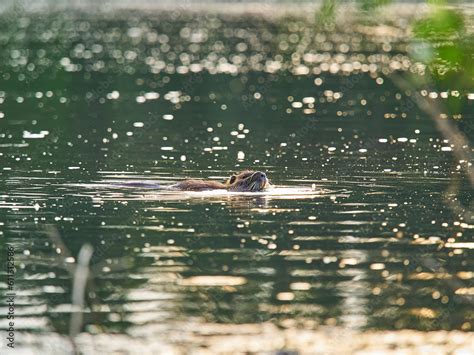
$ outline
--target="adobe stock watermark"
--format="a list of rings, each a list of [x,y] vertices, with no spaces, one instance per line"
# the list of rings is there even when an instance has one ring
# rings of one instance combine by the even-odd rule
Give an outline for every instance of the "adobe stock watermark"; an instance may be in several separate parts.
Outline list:
[[[15,266],[15,250],[13,246],[7,244],[6,249],[6,273],[7,289],[5,294],[6,298],[6,312],[7,326],[6,333],[7,347],[11,348],[11,349],[15,348],[15,300],[16,296],[15,287],[15,275],[16,271]]]

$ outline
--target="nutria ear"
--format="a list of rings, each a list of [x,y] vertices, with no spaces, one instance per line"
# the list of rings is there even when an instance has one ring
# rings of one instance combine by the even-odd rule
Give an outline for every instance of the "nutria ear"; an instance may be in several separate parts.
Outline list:
[[[237,177],[234,175],[232,175],[229,180],[229,183],[232,184],[235,182]]]

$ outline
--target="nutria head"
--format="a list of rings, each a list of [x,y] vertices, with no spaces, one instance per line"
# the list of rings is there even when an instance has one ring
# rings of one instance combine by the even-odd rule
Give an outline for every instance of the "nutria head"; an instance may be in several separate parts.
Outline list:
[[[242,192],[257,192],[262,190],[270,184],[266,176],[266,174],[260,171],[255,171],[247,170],[233,175],[227,180],[226,185],[229,191]]]

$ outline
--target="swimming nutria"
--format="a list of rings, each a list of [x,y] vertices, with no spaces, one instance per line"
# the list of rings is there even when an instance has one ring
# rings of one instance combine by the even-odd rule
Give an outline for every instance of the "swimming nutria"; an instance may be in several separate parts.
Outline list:
[[[265,173],[258,171],[245,170],[237,174],[234,174],[224,183],[214,181],[210,181],[193,179],[185,180],[169,187],[174,190],[191,191],[201,191],[219,189],[223,189],[235,192],[257,192],[262,190],[270,184]]]

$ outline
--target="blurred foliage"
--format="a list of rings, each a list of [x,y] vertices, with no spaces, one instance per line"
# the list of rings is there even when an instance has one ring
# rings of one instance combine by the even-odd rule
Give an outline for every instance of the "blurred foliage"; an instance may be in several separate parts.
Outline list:
[[[456,36],[464,30],[464,20],[461,14],[449,9],[436,8],[431,14],[415,23],[413,29],[415,35],[422,38],[435,40],[442,39],[452,36]]]
[[[337,0],[324,0],[320,8],[316,13],[316,25],[320,27],[325,27],[325,28],[333,26],[335,21],[336,13]]]
[[[472,87],[472,82],[473,66],[472,62],[474,53],[473,48],[473,38],[466,33],[463,15],[455,10],[437,7],[426,17],[417,21],[413,26],[414,40],[420,40],[425,42],[430,45],[431,51],[431,56],[427,58],[427,63],[433,70],[433,74],[442,77],[452,71],[460,73],[465,71],[466,77],[459,77],[463,83],[470,81]]]
[[[438,1],[432,5],[431,12],[426,16],[413,24],[413,41],[415,49],[412,54],[414,58],[427,64],[431,74],[435,80],[437,85],[444,89],[449,89],[455,87],[462,92],[469,92],[474,86],[474,39],[467,32],[464,17],[461,13],[453,9],[445,7],[445,2]],[[450,96],[448,100],[448,108],[453,113],[457,113],[461,111],[463,106],[462,99]],[[428,48],[424,55],[420,55],[415,48]]]
[[[362,10],[367,11],[373,10],[381,6],[387,5],[393,2],[391,1],[393,0],[358,0],[357,2],[359,6]]]
[[[471,92],[474,87],[474,38],[466,29],[466,22],[463,14],[454,7],[448,6],[453,1],[445,0],[428,0],[429,12],[413,22],[411,29],[412,36],[409,40],[411,44],[409,53],[413,59],[427,65],[428,70],[432,84],[444,90],[455,88],[462,92]],[[338,0],[325,0],[316,15],[317,23],[334,26],[337,10]],[[356,0],[357,8],[366,16],[361,16],[359,20],[364,21],[367,17],[376,18],[377,13],[373,12],[384,6],[391,4],[393,0]],[[463,104],[462,102],[464,95],[457,97],[449,96],[448,107],[452,113],[460,112]]]

